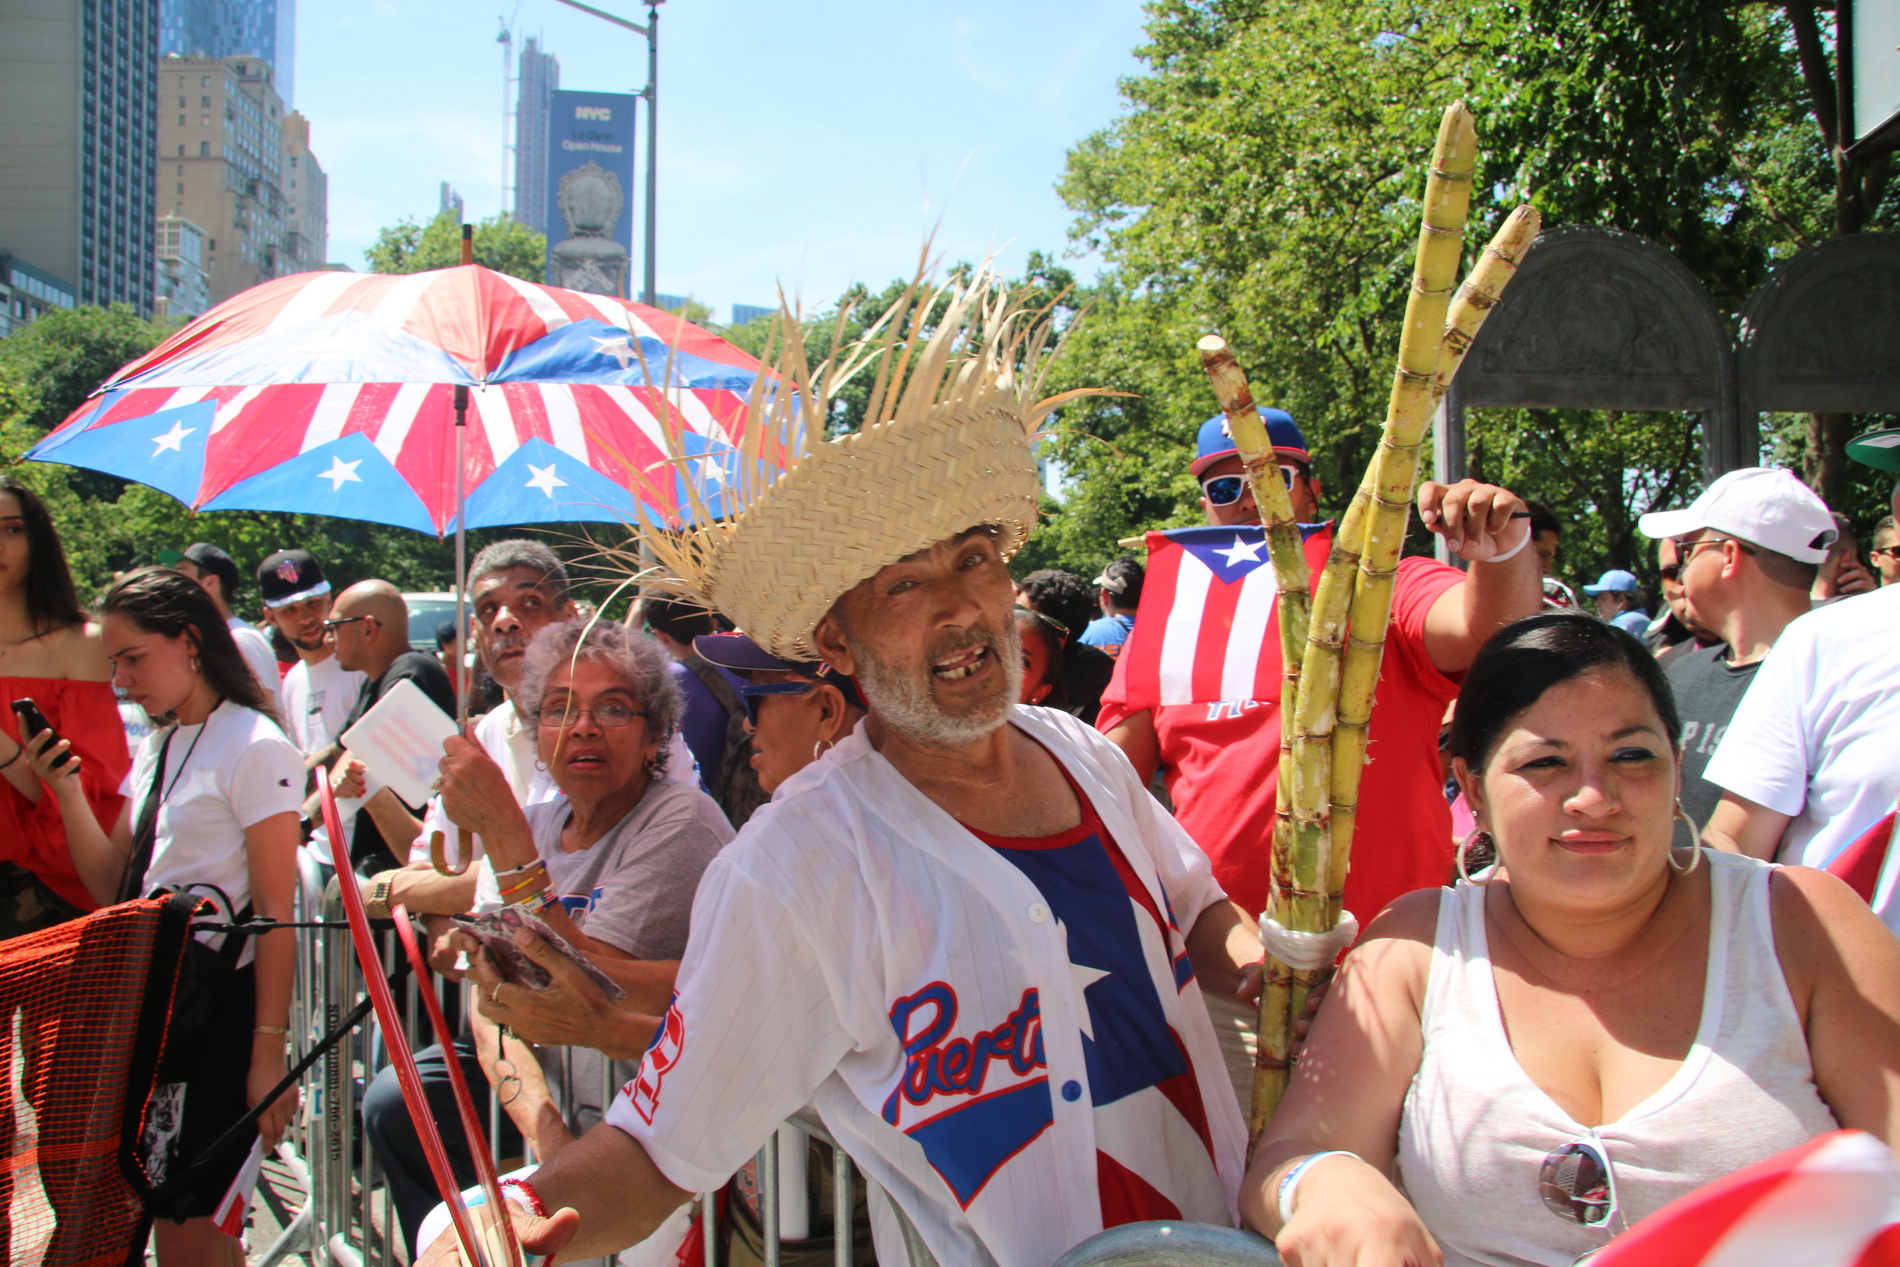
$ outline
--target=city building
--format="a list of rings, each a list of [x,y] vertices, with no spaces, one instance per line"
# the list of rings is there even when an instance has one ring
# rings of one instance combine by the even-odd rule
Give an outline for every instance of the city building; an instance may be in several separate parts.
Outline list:
[[[76,295],[71,284],[10,256],[0,253],[0,338],[5,337],[52,309],[75,307]]]
[[[127,303],[143,316],[151,315],[154,296],[155,69],[160,0],[0,0],[0,121],[0,252],[67,286],[79,304]]]
[[[282,266],[285,273],[314,271],[325,268],[327,256],[327,176],[310,148],[310,123],[300,112],[292,111],[283,118],[283,166],[286,207]]]
[[[206,235],[202,228],[183,216],[170,214],[159,217],[157,224],[157,254],[156,315],[187,319],[200,315],[211,306],[208,278],[204,267]]]
[[[307,142],[307,127],[286,127],[285,111],[274,89],[271,65],[256,56],[209,57],[167,56],[159,61],[158,210],[193,222],[205,232],[205,264],[213,304],[257,284],[308,266],[304,257],[286,252],[287,233],[302,222],[286,195],[285,147],[287,131]]]
[[[734,303],[731,307],[731,325],[742,326],[758,320],[774,316],[778,311],[777,306],[768,306]]]
[[[438,216],[445,214],[452,215],[455,223],[459,224],[465,222],[465,201],[448,181],[440,182]]]
[[[528,36],[519,55],[518,91],[515,122],[515,169],[513,218],[519,223],[546,234],[549,113],[552,94],[559,89],[560,71],[558,58],[541,50],[537,37]]]
[[[221,59],[234,56],[262,58],[272,68],[274,88],[286,108],[293,102],[295,31],[295,0],[159,0],[159,54]]]

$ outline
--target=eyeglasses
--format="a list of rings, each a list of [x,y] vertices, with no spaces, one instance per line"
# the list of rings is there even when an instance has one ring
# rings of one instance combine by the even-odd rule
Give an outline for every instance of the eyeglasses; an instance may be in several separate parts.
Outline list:
[[[738,688],[747,719],[755,728],[758,723],[758,711],[761,698],[775,696],[801,696],[816,690],[822,683],[801,679],[770,683],[747,683]]]
[[[1664,581],[1675,582],[1679,581],[1683,565],[1680,562],[1659,566],[1659,575]]]
[[[1681,569],[1688,565],[1699,547],[1734,543],[1742,553],[1753,556],[1756,552],[1755,548],[1737,539],[1729,538],[1712,537],[1689,541],[1679,540],[1675,542],[1678,553],[1677,576],[1680,576]]]
[[[366,615],[343,618],[327,619],[323,622],[323,628],[326,633],[333,632],[341,626],[360,621],[366,621],[372,618]]]
[[[1883,556],[1900,560],[1900,544],[1882,547],[1874,547],[1869,550],[1869,554],[1874,557]]]
[[[604,728],[620,728],[629,725],[633,719],[647,717],[647,713],[620,705],[607,705],[595,708],[574,707],[566,704],[548,704],[542,706],[535,716],[541,725],[556,728],[572,727],[583,714],[592,716],[596,724]]]
[[[1539,1167],[1538,1193],[1548,1209],[1567,1221],[1591,1227],[1602,1226],[1612,1217],[1617,1207],[1613,1178],[1607,1158],[1599,1144],[1589,1140],[1572,1140],[1547,1153]]]
[[[1238,501],[1247,484],[1244,475],[1223,475],[1204,480],[1201,485],[1204,496],[1210,505],[1219,506],[1230,505]],[[1298,479],[1305,478],[1308,472],[1296,465],[1282,464],[1278,467],[1286,487],[1290,489]]]

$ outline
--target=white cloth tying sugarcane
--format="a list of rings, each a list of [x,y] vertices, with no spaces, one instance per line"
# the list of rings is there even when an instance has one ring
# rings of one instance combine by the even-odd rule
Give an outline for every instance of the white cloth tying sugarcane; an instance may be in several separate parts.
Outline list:
[[[1136,917],[1142,991],[1163,1018],[1149,1048],[1179,1053],[1184,1072],[1163,1086],[1173,1105],[1202,1124],[1205,1140],[1161,1122],[1133,1150],[1108,1156],[1098,1115],[1119,1105],[1100,1103],[1089,1069],[1110,1077],[1142,1054],[1103,1046],[1090,1035],[1103,1021],[1084,991],[1109,975],[1072,961],[1068,932],[1035,882],[925,797],[874,750],[860,729],[787,783],[709,867],[695,902],[692,936],[662,1033],[606,1119],[639,1140],[668,1179],[690,1192],[717,1188],[808,1100],[857,1164],[904,1210],[940,1263],[1043,1267],[1103,1226],[1104,1182],[1134,1182],[1176,1204],[1186,1220],[1232,1224],[1245,1132],[1185,951],[1183,930],[1223,895],[1203,854],[1149,795],[1119,749],[1065,713],[1020,707],[1012,722],[1056,757],[1089,802],[1143,900],[1121,893],[1126,907],[1167,912],[1166,928]],[[889,1216],[873,1220],[881,1260],[902,1261],[901,1238]]]

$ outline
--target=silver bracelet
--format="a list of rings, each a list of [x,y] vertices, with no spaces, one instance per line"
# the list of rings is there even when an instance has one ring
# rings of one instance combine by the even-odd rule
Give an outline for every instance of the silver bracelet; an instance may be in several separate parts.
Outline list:
[[[1331,1150],[1312,1154],[1302,1159],[1287,1171],[1277,1187],[1277,1208],[1283,1226],[1293,1218],[1293,1202],[1299,1182],[1314,1163],[1332,1156],[1349,1156],[1357,1158],[1357,1154],[1344,1150]]]

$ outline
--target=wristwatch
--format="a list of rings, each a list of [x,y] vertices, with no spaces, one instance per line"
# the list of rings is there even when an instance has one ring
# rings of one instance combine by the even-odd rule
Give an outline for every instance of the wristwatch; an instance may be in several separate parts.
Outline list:
[[[365,904],[367,914],[370,919],[386,921],[391,919],[390,901],[393,885],[393,874],[388,872],[378,874],[372,878]]]

